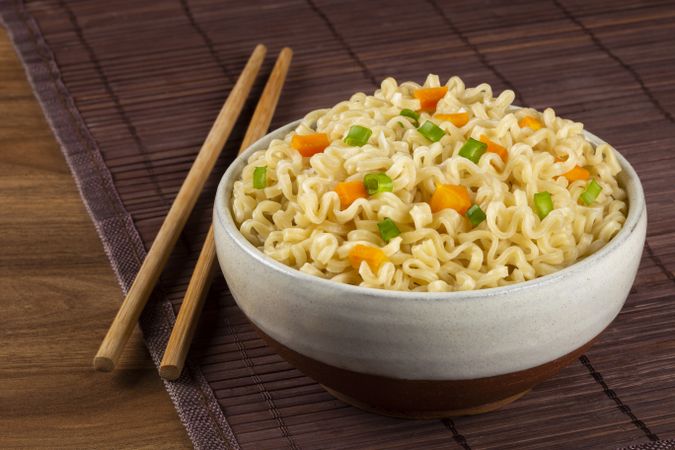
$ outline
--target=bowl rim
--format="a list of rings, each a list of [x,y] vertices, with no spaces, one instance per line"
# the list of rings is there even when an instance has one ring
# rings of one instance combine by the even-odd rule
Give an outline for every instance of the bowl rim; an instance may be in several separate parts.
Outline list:
[[[218,184],[214,207],[214,217],[238,247],[258,262],[270,269],[297,280],[310,283],[315,283],[328,289],[334,289],[347,295],[359,295],[363,297],[375,297],[404,300],[427,301],[451,301],[474,300],[478,298],[489,298],[512,294],[527,289],[535,289],[555,283],[559,280],[573,276],[575,272],[583,270],[601,259],[607,257],[623,244],[631,236],[638,225],[646,207],[642,184],[635,170],[622,154],[613,148],[627,182],[623,186],[627,193],[628,209],[626,220],[619,231],[605,246],[583,259],[553,273],[525,281],[503,286],[461,291],[434,292],[414,291],[402,291],[352,285],[329,280],[305,273],[275,260],[249,242],[239,230],[234,221],[231,210],[231,197],[226,198],[226,190],[231,194],[235,176],[239,175],[252,153],[261,149],[267,140],[278,139],[297,127],[303,119],[299,119],[273,130],[252,144],[232,161]],[[584,136],[596,146],[607,142],[588,131],[583,130]]]

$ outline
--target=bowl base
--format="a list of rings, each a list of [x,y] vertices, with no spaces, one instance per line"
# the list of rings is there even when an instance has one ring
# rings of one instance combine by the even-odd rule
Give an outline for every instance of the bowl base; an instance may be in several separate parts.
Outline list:
[[[391,416],[420,419],[427,419],[486,413],[500,408],[518,399],[539,383],[553,376],[563,367],[575,360],[592,345],[593,340],[561,357],[538,366],[515,372],[473,379],[426,380],[402,379],[353,371],[325,363],[297,352],[275,340],[253,325],[260,336],[279,354],[291,364],[316,381],[337,398],[347,403],[365,410]]]
[[[366,404],[349,396],[334,390],[324,385],[321,385],[326,391],[338,399],[346,403],[363,410],[374,413],[391,417],[410,419],[426,420],[482,414],[494,411],[508,405],[522,397],[530,391],[529,389],[503,399],[467,408],[430,411],[395,411],[384,409]]]

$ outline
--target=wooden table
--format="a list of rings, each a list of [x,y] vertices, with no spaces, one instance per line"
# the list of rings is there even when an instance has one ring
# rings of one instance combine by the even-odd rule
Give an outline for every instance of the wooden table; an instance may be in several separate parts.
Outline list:
[[[4,30],[0,29],[0,292],[2,317],[0,321],[0,448],[21,447],[138,448],[142,447],[177,448],[190,447],[190,443],[137,331],[132,338],[118,370],[110,375],[92,370],[91,361],[122,296],[95,230],[81,201],[74,182]]]

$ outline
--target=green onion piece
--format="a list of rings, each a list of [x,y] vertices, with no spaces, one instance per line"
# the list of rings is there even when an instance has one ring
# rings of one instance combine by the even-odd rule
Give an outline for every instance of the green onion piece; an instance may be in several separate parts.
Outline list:
[[[377,224],[381,236],[384,241],[388,242],[392,239],[400,234],[400,231],[394,222],[390,218],[386,218],[382,221]]]
[[[400,115],[403,116],[411,118],[415,122],[413,122],[415,126],[418,126],[419,122],[420,115],[416,112],[410,109],[405,109],[401,110]]]
[[[592,180],[587,184],[586,188],[580,197],[584,204],[589,205],[593,203],[597,197],[602,191],[602,187],[593,179],[590,179]]]
[[[267,185],[267,166],[261,167],[256,167],[253,174],[253,187],[257,189],[264,189]]]
[[[473,226],[477,226],[486,219],[486,215],[484,211],[480,207],[479,205],[475,204],[466,212],[466,215],[469,219]]]
[[[373,195],[382,192],[393,192],[393,182],[391,178],[384,173],[378,172],[380,173],[373,173],[365,175],[363,181],[365,185],[367,191],[369,195]]]
[[[542,221],[554,208],[550,192],[539,192],[534,195],[534,201],[535,211],[539,217]]]
[[[362,126],[356,125],[352,125],[347,135],[344,140],[345,143],[352,146],[356,146],[360,147],[366,144],[372,134],[372,130],[368,128]]]
[[[431,141],[436,142],[440,140],[445,134],[444,130],[439,127],[432,122],[428,120],[422,125],[418,128],[418,132]]]
[[[477,164],[481,156],[486,152],[487,148],[487,144],[472,138],[469,138],[459,151],[459,155],[468,159]]]

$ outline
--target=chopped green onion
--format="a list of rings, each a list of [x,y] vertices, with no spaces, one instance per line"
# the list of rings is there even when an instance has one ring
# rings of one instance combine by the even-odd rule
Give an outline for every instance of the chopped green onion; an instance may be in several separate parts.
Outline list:
[[[400,231],[394,222],[390,218],[386,218],[382,221],[377,224],[381,236],[384,241],[388,242],[392,239],[400,234]]]
[[[261,167],[256,167],[253,174],[253,187],[257,189],[264,189],[267,185],[267,166]]]
[[[344,140],[345,143],[352,146],[356,146],[360,147],[366,144],[372,134],[372,130],[368,128],[358,125],[352,125],[347,135]]]
[[[413,124],[418,127],[420,115],[416,112],[410,109],[405,109],[401,110],[400,115],[403,116],[411,118],[414,121]]]
[[[472,138],[469,138],[459,151],[459,155],[468,159],[477,164],[481,156],[486,152],[487,148],[487,144]]]
[[[584,204],[589,205],[593,203],[598,196],[602,192],[602,188],[594,179],[590,179],[592,180],[587,184],[586,188],[580,197]]]
[[[466,216],[467,216],[471,222],[473,226],[477,226],[486,219],[486,215],[484,211],[480,207],[479,205],[475,204],[466,212]]]
[[[418,128],[418,132],[431,141],[436,142],[440,140],[445,134],[444,130],[439,127],[432,122],[428,120],[422,125]]]
[[[378,172],[380,173],[373,173],[365,175],[363,181],[365,185],[367,191],[369,195],[373,195],[382,192],[393,192],[393,182],[391,178],[384,173]]]
[[[539,217],[542,221],[554,208],[550,192],[539,192],[534,195],[534,201],[535,211]]]

